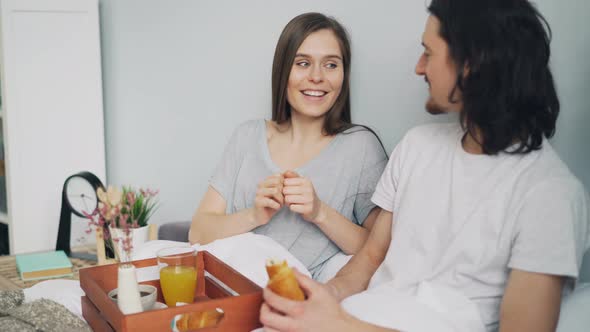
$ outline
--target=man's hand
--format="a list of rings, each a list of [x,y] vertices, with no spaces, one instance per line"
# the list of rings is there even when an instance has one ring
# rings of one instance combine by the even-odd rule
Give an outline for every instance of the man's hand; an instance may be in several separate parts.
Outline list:
[[[288,171],[284,173],[284,185],[282,193],[283,193],[286,205],[287,203],[291,211],[301,214],[304,219],[317,224],[323,219],[322,217],[326,213],[322,213],[323,203],[318,197],[312,182],[308,179],[292,171]]]
[[[278,212],[284,203],[283,188],[283,184],[284,178],[282,174],[276,174],[268,177],[259,184],[256,194],[253,212],[253,217],[257,225],[263,225],[269,222],[272,217]]]
[[[314,281],[310,278],[294,270],[298,282],[308,297],[305,301],[293,301],[279,296],[266,287],[264,290],[263,295],[265,302],[262,306],[260,313],[260,319],[266,331],[341,331],[344,329],[340,324],[345,324],[351,318],[342,308],[337,300],[330,292],[327,287]]]

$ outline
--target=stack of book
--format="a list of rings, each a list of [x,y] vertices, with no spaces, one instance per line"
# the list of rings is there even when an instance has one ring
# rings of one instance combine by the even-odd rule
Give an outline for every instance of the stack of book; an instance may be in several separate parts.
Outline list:
[[[16,255],[16,263],[17,269],[22,280],[33,280],[50,278],[72,276],[73,272],[72,263],[63,251],[58,251]]]

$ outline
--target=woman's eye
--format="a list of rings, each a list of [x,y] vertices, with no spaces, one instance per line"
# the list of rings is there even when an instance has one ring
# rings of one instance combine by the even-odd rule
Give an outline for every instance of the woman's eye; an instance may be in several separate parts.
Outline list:
[[[295,65],[302,67],[307,67],[309,66],[309,62],[305,61],[300,61],[295,63],[297,64]]]
[[[330,69],[334,69],[338,67],[339,66],[335,63],[327,63],[326,66],[326,68]]]

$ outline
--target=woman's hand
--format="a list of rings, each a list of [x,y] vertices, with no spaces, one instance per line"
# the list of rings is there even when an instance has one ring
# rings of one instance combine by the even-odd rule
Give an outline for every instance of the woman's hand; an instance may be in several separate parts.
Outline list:
[[[269,222],[272,217],[277,213],[284,204],[283,187],[284,176],[281,174],[276,174],[268,177],[260,183],[259,183],[256,194],[253,212],[255,222],[259,225],[263,225]]]
[[[294,270],[298,282],[308,297],[305,301],[295,301],[284,298],[274,293],[266,287],[263,292],[264,302],[261,308],[260,315],[260,320],[264,326],[265,331],[339,331],[343,329],[339,324],[346,325],[350,317],[342,308],[336,299],[325,286],[314,281],[310,278]]]
[[[291,171],[284,172],[284,186],[282,192],[284,196],[284,201],[289,207],[291,211],[301,214],[305,220],[318,224],[323,220],[324,205],[322,201],[318,198],[311,180],[301,176],[295,172]]]

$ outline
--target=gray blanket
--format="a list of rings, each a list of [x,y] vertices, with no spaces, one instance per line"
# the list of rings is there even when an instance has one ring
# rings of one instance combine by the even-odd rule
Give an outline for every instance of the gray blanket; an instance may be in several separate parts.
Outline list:
[[[0,291],[0,331],[46,332],[79,331],[92,331],[87,324],[60,304],[48,299],[41,299],[26,303],[24,303],[24,294],[22,290],[10,290],[6,291]]]

